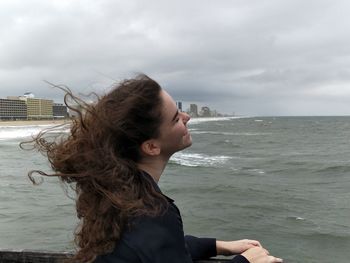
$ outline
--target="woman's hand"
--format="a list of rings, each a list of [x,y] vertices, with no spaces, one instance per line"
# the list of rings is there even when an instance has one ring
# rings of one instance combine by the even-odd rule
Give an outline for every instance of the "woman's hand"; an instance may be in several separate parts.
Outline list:
[[[216,241],[216,246],[217,254],[219,255],[223,255],[228,256],[236,254],[240,254],[246,251],[251,248],[258,247],[262,247],[259,241],[246,239],[242,239],[244,240],[230,241]]]
[[[261,247],[255,247],[249,249],[243,253],[241,254],[251,263],[279,263],[284,261],[280,258],[279,258],[269,255],[269,252],[265,249]]]

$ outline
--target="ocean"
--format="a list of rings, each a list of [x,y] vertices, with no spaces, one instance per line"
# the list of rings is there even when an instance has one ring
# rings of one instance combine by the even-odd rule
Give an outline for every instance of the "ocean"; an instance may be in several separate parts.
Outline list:
[[[163,192],[174,199],[182,214],[186,233],[204,237],[215,237],[222,240],[233,240],[246,238],[259,240],[272,254],[282,258],[287,262],[313,263],[350,262],[350,117],[249,117],[245,118],[224,118],[192,119],[188,125],[193,139],[192,147],[175,154],[171,159],[159,183]],[[73,246],[73,232],[78,222],[75,215],[73,193],[65,188],[54,178],[45,178],[43,183],[38,186],[32,185],[26,175],[30,169],[40,169],[50,172],[47,160],[39,154],[32,151],[24,151],[19,148],[18,143],[46,127],[40,126],[11,127],[0,127],[0,249],[42,249],[56,251],[71,250]]]

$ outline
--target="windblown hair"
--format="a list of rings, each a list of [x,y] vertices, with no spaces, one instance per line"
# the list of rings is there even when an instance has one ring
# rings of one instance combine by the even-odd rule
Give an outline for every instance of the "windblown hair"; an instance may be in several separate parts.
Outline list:
[[[36,170],[29,173],[30,179],[35,183],[32,173],[38,173],[45,176],[58,176],[63,182],[73,185],[77,195],[76,202],[77,215],[80,220],[80,224],[75,233],[75,242],[78,250],[73,258],[74,262],[92,262],[98,255],[111,252],[120,239],[123,230],[128,227],[131,219],[140,215],[155,216],[162,213],[167,205],[166,199],[159,193],[155,191],[149,179],[141,174],[136,165],[141,157],[140,146],[145,140],[159,137],[159,128],[162,121],[161,110],[162,104],[160,96],[161,87],[153,80],[145,75],[140,75],[133,79],[124,80],[109,93],[99,98],[96,104],[88,104],[71,93],[69,89],[63,88],[66,92],[65,103],[70,109],[76,111],[79,117],[73,120],[70,133],[65,139],[51,142],[44,138],[47,132],[43,132],[33,139],[34,147],[47,156],[54,172],[50,174]],[[72,99],[79,104],[79,108],[68,104],[68,99]]]

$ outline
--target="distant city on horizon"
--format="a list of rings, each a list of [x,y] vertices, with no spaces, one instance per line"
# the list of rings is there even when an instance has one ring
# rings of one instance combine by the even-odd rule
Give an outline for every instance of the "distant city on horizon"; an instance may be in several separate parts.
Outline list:
[[[202,106],[200,110],[198,110],[198,105],[193,103],[191,103],[188,109],[185,110],[190,116],[194,118],[199,117],[224,117],[231,116],[235,115],[222,114],[218,112],[214,109],[215,110],[211,110],[208,106]],[[180,111],[184,111],[182,105],[183,105],[181,101],[177,101],[176,104],[177,106]]]
[[[0,120],[14,121],[19,120],[42,120],[63,119],[72,117],[75,118],[75,112],[69,110],[67,106],[61,103],[55,103],[52,99],[36,98],[34,94],[30,92],[26,92],[23,96],[7,96],[7,98],[0,98]],[[199,108],[197,104],[191,103],[189,108],[185,110],[192,118],[203,117],[221,117],[232,116],[234,115],[221,114],[215,110],[211,110],[208,106],[202,106],[199,111]],[[183,104],[181,101],[177,101],[176,104],[179,110],[183,112]]]

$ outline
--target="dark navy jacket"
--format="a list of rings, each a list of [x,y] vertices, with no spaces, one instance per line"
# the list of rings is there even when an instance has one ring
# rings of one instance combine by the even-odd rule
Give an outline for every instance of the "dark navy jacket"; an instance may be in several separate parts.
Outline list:
[[[192,236],[184,236],[182,220],[179,210],[172,199],[164,195],[167,199],[169,203],[169,207],[164,214],[156,217],[141,216],[132,221],[132,226],[124,231],[118,243],[112,253],[98,256],[94,263],[192,263],[192,260],[207,259],[216,255],[216,239],[212,238],[199,238]],[[230,262],[235,263],[250,263],[242,256],[237,256]],[[151,181],[156,191],[161,192],[158,186],[148,174],[144,173],[145,177]]]

